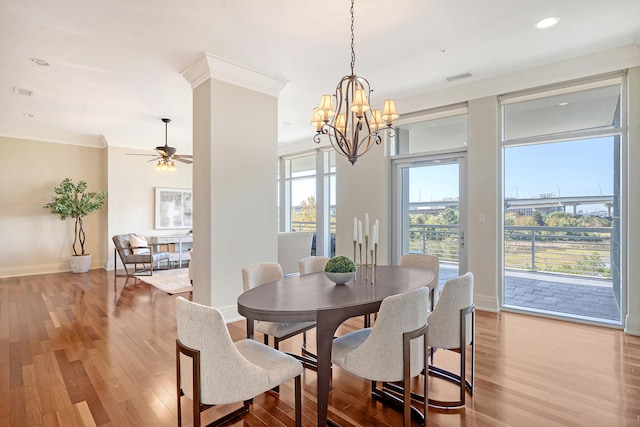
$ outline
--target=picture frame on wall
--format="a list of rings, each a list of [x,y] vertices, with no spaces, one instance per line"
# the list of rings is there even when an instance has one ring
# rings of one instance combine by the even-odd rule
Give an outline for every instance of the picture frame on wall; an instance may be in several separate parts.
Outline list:
[[[163,188],[155,187],[155,229],[192,229],[193,225],[193,216],[192,189],[183,189]]]

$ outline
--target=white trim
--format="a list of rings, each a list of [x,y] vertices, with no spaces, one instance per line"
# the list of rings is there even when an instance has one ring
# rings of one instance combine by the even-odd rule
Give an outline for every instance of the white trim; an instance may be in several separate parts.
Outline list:
[[[574,93],[592,89],[618,85],[622,85],[624,73],[621,71],[612,73],[554,84],[505,94],[499,95],[498,99],[501,105],[505,105],[532,100],[570,93]]]
[[[640,321],[635,321],[631,320],[630,316],[628,314],[625,319],[625,321],[624,330],[625,334],[640,336]]]
[[[4,278],[26,276],[45,274],[52,274],[57,273],[70,272],[71,270],[69,262],[47,264],[0,268],[0,278]],[[90,269],[100,269],[104,268],[100,264],[100,260],[93,259]]]
[[[259,72],[208,53],[204,52],[183,70],[181,74],[191,85],[192,89],[196,88],[208,79],[214,79],[222,81],[269,95],[277,97],[282,89],[288,84],[288,81]]]
[[[443,118],[467,114],[468,112],[468,102],[464,102],[458,104],[434,108],[432,109],[418,111],[406,114],[394,122],[395,127],[427,121]]]
[[[0,136],[19,139],[31,140],[70,145],[90,147],[93,148],[104,148],[108,145],[104,135],[93,136],[89,135],[81,135],[33,129],[5,126],[0,126]]]
[[[485,311],[494,313],[498,313],[500,311],[498,302],[495,297],[479,295],[474,293],[474,299],[476,310]]]

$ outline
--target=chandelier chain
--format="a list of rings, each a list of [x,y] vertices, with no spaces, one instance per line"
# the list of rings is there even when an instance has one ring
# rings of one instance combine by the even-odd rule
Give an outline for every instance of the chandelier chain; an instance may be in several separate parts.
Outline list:
[[[354,39],[354,1],[356,0],[352,0],[351,3],[350,14],[351,12],[351,72],[352,76],[354,74],[355,60]]]

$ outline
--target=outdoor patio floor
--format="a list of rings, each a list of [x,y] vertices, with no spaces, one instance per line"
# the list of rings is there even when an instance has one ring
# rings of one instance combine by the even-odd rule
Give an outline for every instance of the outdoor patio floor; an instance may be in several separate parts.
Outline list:
[[[567,275],[507,270],[505,278],[504,307],[529,310],[563,316],[577,317],[581,319],[620,323],[620,310],[613,291],[611,280],[581,278]],[[440,288],[447,279],[456,277],[457,271],[454,265],[440,264]]]

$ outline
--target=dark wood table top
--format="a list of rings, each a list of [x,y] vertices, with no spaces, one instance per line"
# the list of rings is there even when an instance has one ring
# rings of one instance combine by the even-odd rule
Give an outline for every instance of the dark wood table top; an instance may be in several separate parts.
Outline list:
[[[407,292],[422,286],[434,287],[432,271],[417,268],[394,266],[378,266],[373,284],[371,281],[371,270],[368,271],[369,281],[365,277],[366,269],[360,268],[355,279],[344,285],[337,285],[330,281],[322,272],[299,276],[290,276],[278,281],[265,284],[252,289],[240,295],[237,301],[239,314],[257,320],[266,320],[282,322],[316,321],[318,310],[357,306],[361,306],[382,301],[386,297]]]
[[[316,338],[317,350],[317,400],[318,416],[317,425],[324,426],[328,421],[328,394],[330,389],[332,340],[337,327],[345,320],[354,316],[377,312],[383,299],[389,296],[405,293],[423,286],[429,287],[432,299],[435,285],[433,272],[424,269],[396,266],[377,266],[372,284],[370,269],[360,268],[355,279],[343,285],[336,285],[328,279],[323,272],[299,276],[292,276],[256,287],[240,295],[237,300],[238,312],[247,318],[247,338],[253,338],[254,320],[264,320],[278,322],[290,322],[315,321],[317,330]],[[330,421],[331,426],[336,424]]]

